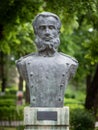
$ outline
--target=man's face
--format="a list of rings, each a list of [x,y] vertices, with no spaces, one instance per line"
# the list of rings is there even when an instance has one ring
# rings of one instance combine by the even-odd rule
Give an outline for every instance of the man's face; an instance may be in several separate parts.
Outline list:
[[[43,40],[48,42],[49,41],[52,39],[57,37],[58,35],[57,24],[56,26],[57,22],[56,19],[53,17],[45,17],[47,18],[40,17],[38,23],[38,32],[37,33],[39,37]]]

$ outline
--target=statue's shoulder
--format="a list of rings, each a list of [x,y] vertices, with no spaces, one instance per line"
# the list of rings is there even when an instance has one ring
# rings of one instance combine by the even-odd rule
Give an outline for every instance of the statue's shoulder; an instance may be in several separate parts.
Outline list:
[[[31,57],[35,54],[33,53],[26,55],[17,60],[16,63],[17,68],[20,74],[23,79],[27,80],[27,76],[26,67],[25,69],[26,65],[26,61],[27,63],[29,59],[30,61]]]
[[[60,55],[64,57],[69,61],[71,61],[77,64],[78,64],[78,61],[73,57],[69,55],[65,54],[61,52],[60,51]]]
[[[16,61],[17,65],[19,63],[24,63],[29,60],[31,59],[31,57],[35,55],[35,53],[31,53],[31,54],[26,55],[17,60]]]

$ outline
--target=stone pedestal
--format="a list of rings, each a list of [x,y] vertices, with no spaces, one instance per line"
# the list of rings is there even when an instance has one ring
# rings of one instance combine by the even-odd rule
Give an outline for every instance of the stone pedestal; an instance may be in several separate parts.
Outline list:
[[[25,107],[24,110],[24,121],[25,129],[23,130],[69,130],[69,107],[57,108],[50,108],[34,107]]]

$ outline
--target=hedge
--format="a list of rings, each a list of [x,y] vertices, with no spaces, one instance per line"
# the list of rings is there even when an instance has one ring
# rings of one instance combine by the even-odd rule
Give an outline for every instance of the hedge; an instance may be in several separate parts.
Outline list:
[[[71,110],[70,117],[71,130],[94,130],[95,128],[95,119],[94,115],[90,112],[84,109],[73,109],[75,110]]]
[[[16,104],[16,100],[10,99],[0,99],[0,107],[6,106],[10,107],[8,106],[15,106]]]
[[[3,120],[6,121],[12,121],[19,120],[17,121],[22,120],[23,120],[23,108],[25,107],[21,106],[17,106],[19,107],[13,106],[8,106],[10,107],[5,106],[4,107],[0,107],[0,120],[3,121]]]

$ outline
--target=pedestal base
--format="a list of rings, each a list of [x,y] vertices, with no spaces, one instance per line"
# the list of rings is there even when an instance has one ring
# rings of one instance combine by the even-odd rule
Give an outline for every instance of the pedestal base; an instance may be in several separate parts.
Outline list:
[[[24,121],[25,129],[23,130],[69,130],[69,107],[57,108],[49,108],[33,107],[25,107],[24,110]]]

